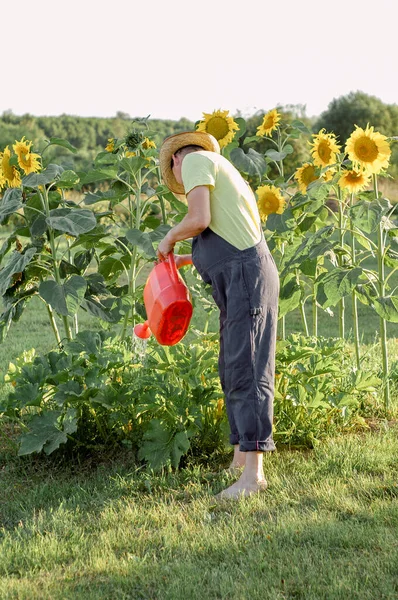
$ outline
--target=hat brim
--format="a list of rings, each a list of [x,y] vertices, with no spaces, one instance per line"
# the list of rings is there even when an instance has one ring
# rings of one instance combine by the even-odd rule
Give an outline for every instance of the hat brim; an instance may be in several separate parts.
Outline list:
[[[159,156],[160,167],[163,180],[167,187],[174,193],[185,194],[184,186],[176,181],[171,166],[172,155],[185,146],[192,145],[196,145],[201,147],[205,150],[220,153],[220,147],[217,140],[212,135],[205,132],[196,131],[192,132],[184,132],[172,135],[165,139],[160,149]]]

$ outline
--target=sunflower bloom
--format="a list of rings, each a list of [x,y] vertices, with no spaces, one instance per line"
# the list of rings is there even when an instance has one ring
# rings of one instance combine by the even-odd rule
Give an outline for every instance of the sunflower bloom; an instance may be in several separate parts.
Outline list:
[[[24,135],[20,141],[16,141],[13,147],[18,159],[18,163],[20,167],[26,175],[40,171],[41,167],[40,160],[40,155],[32,152],[31,151],[32,142],[25,139]]]
[[[0,169],[2,170],[3,176],[7,182],[10,187],[20,187],[21,183],[21,179],[20,174],[15,166],[11,165],[10,162],[11,152],[7,145],[2,153],[0,153]]]
[[[280,189],[272,185],[264,185],[257,188],[256,192],[258,200],[258,206],[261,219],[264,222],[270,214],[274,213],[279,214],[283,213],[286,203],[281,193]]]
[[[313,164],[309,163],[306,163],[296,170],[294,177],[297,180],[300,191],[302,194],[306,194],[308,185],[312,182],[318,179],[318,178],[315,172],[315,168]]]
[[[361,171],[351,170],[345,170],[342,175],[338,181],[338,184],[341,189],[346,190],[351,193],[356,193],[366,188],[370,183],[370,173],[365,172]]]
[[[368,124],[365,130],[357,126],[355,130],[348,139],[345,150],[353,164],[355,169],[362,169],[374,174],[378,173],[383,169],[388,167],[391,154],[391,149],[386,137],[378,132],[374,132],[374,127]]]
[[[105,148],[106,151],[111,153],[114,151],[115,145],[115,139],[113,138],[108,138],[108,143],[106,147]]]
[[[4,187],[5,187],[7,182],[0,168],[0,190]]]
[[[138,154],[136,152],[130,151],[126,151],[125,156],[128,158],[134,157]]]
[[[336,171],[335,169],[329,169],[323,173],[322,177],[325,182],[328,182],[332,180],[334,175],[335,175]]]
[[[279,123],[281,119],[281,114],[279,114],[275,108],[264,115],[262,124],[257,128],[256,136],[271,136],[271,133],[279,127]]]
[[[340,147],[337,143],[336,136],[332,133],[326,133],[324,128],[318,132],[320,133],[313,135],[313,140],[311,153],[313,159],[314,165],[322,168],[335,163],[337,154],[340,152]]]
[[[239,130],[239,127],[232,117],[229,116],[229,111],[216,110],[211,114],[203,113],[203,119],[197,126],[197,131],[203,131],[213,135],[219,144],[220,148],[227,146],[233,139],[237,130]]]
[[[142,144],[142,148],[145,149],[156,148],[156,146],[155,142],[151,140],[147,137],[146,136]]]

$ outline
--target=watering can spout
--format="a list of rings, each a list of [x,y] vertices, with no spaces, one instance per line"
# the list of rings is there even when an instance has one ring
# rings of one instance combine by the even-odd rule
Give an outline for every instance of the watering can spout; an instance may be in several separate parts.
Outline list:
[[[149,324],[148,321],[143,322],[145,323],[140,323],[135,326],[134,329],[134,333],[138,338],[143,339],[147,339],[151,336],[151,332],[149,328]]]

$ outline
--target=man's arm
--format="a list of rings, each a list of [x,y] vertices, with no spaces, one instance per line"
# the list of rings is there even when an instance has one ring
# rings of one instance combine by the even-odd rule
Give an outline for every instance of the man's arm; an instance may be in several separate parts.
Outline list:
[[[198,186],[191,190],[187,195],[188,211],[182,221],[170,230],[159,244],[157,250],[157,255],[160,260],[164,260],[170,252],[172,252],[174,247],[177,242],[190,238],[197,235],[207,228],[211,221],[210,204],[210,189],[206,186]]]

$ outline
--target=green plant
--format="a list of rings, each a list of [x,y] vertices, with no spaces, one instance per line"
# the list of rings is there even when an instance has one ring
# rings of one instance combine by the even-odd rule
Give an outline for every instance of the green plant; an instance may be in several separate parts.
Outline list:
[[[367,427],[362,415],[362,409],[376,393],[381,380],[373,373],[359,371],[353,366],[344,341],[340,339],[328,339],[320,337],[307,337],[292,333],[286,340],[278,340],[277,345],[276,379],[275,394],[275,439],[281,443],[296,446],[311,447],[318,440],[337,431]]]

